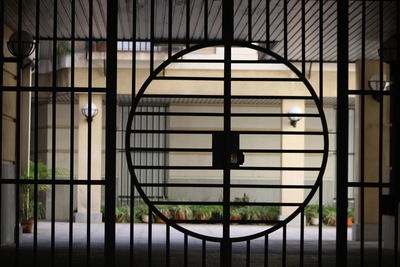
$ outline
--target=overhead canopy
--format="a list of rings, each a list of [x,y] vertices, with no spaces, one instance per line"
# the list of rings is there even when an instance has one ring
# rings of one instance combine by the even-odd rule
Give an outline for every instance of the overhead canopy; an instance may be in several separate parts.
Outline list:
[[[284,5],[282,0],[252,0],[252,36],[251,41],[257,43],[266,42],[267,27],[266,4],[269,1],[270,19],[269,31],[270,35],[269,41],[276,42],[272,50],[282,55],[284,46]],[[192,43],[199,43],[204,41],[205,18],[204,9],[204,0],[190,0],[190,26],[186,28],[186,0],[172,0],[172,37],[174,43],[186,42],[186,31],[189,27],[189,36]],[[136,41],[151,41],[151,15],[150,0],[120,0],[118,36],[120,40],[133,40],[132,19],[133,2],[137,1]],[[287,22],[288,58],[292,60],[302,60],[301,48],[302,1],[296,0],[287,0]],[[304,8],[305,12],[305,25],[306,61],[319,61],[319,1],[313,0],[307,0]],[[324,61],[336,61],[336,45],[337,41],[336,28],[337,1],[323,1],[323,25]],[[379,1],[366,1],[366,59],[377,59],[379,46]],[[349,22],[349,55],[351,62],[361,58],[361,36],[362,0],[350,1]],[[155,23],[154,30],[154,41],[161,43],[168,41],[168,22],[169,0],[154,0]],[[209,40],[220,40],[222,35],[222,0],[208,0],[207,23]],[[234,39],[248,41],[248,0],[234,0]],[[57,37],[63,39],[71,39],[71,0],[57,0]],[[40,0],[40,25],[39,34],[41,38],[47,39],[53,37],[54,0]],[[93,39],[106,39],[106,26],[107,0],[93,0]],[[77,39],[87,39],[89,35],[88,19],[89,15],[89,0],[75,0],[76,4],[76,31],[75,35]],[[383,1],[383,40],[389,39],[396,33],[396,1]],[[22,0],[22,29],[35,34],[36,0]],[[15,31],[18,27],[18,0],[5,0],[5,23]]]

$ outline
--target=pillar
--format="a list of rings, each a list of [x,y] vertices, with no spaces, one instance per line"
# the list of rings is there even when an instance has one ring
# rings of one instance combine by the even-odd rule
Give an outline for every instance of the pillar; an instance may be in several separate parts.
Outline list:
[[[355,100],[355,137],[354,176],[356,181],[361,182],[361,147],[364,146],[364,182],[379,182],[379,101],[375,100],[370,94],[364,97],[365,104],[364,115],[364,129],[361,129],[361,122],[362,118],[361,109],[361,96],[357,96]],[[376,186],[375,188],[364,188],[364,241],[378,241],[379,201],[379,190]],[[383,165],[382,176],[384,183],[389,180],[389,121],[389,106],[388,97],[384,97],[383,108]],[[353,240],[360,240],[361,230],[361,189],[356,189],[354,193],[355,199],[354,205],[355,209],[355,214],[352,235]],[[365,60],[365,90],[369,90],[368,82],[374,74],[379,74],[379,61]],[[362,89],[361,78],[361,61],[356,61],[356,89]],[[384,72],[387,78],[390,78],[388,65],[384,64]],[[364,131],[364,144],[361,143],[361,132]]]
[[[92,102],[98,107],[98,112],[92,121],[91,144],[91,180],[101,180],[102,160],[102,95],[92,94]],[[88,120],[80,111],[78,131],[78,180],[87,180],[88,170]],[[100,211],[101,203],[101,186],[91,186],[91,223],[102,223],[102,216]],[[76,215],[76,222],[87,222],[87,185],[78,185],[77,206],[78,212]],[[81,110],[84,104],[88,103],[88,96],[85,94],[79,94],[79,109]]]
[[[304,185],[304,171],[282,171],[281,176],[281,184],[284,185]],[[282,141],[281,143],[282,149],[304,149],[305,140],[303,135],[282,135]],[[281,160],[281,167],[304,167],[304,154],[290,153],[282,153]],[[281,203],[294,202],[300,203],[304,201],[304,189],[282,189],[281,194]],[[288,117],[282,117],[282,131],[297,131],[301,132],[305,130],[305,118],[303,117],[297,122],[296,127],[292,126]],[[305,100],[282,100],[282,113],[288,113],[289,109],[297,105],[302,111],[303,114],[305,110]],[[281,213],[282,219],[283,219],[292,214],[297,207],[282,207]],[[300,220],[294,220],[293,223],[300,224]]]

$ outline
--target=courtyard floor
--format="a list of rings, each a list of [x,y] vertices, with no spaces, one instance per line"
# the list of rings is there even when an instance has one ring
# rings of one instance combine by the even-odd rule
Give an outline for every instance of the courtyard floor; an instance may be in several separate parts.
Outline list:
[[[152,266],[165,266],[166,256],[166,224],[152,224]],[[54,266],[68,266],[68,256],[69,224],[64,222],[56,222],[55,227],[55,252],[54,261],[58,264]],[[148,266],[148,224],[134,224],[135,249],[134,256],[135,266],[143,267]],[[80,223],[73,223],[74,242],[72,266],[85,266],[86,258],[86,247],[87,231],[86,224]],[[51,223],[42,221],[38,225],[38,266],[50,266]],[[104,224],[91,224],[91,266],[104,266]],[[305,266],[316,266],[318,257],[317,251],[318,245],[318,227],[306,225],[304,233],[304,256]],[[116,224],[117,266],[129,266],[129,224]],[[288,225],[287,229],[286,258],[287,266],[299,266],[300,227]],[[335,240],[336,232],[335,227],[323,227],[323,241],[322,245],[323,251],[323,266],[335,266]],[[170,238],[170,256],[171,266],[183,266],[184,250],[183,245],[184,235],[171,227]],[[269,234],[269,266],[282,266],[282,229]],[[32,250],[33,234],[23,234],[21,238],[20,259],[20,266],[32,266],[33,255]],[[264,238],[260,238],[251,241],[250,266],[264,266]],[[188,259],[190,267],[201,266],[201,252],[202,244],[201,240],[189,237],[188,244]],[[246,266],[246,242],[233,243],[233,266]],[[267,226],[253,225],[231,225],[231,236],[242,236],[265,230]],[[199,225],[187,224],[182,226],[196,232],[214,236],[221,236],[221,225]],[[207,242],[206,258],[207,258],[206,266],[219,266],[219,243]],[[359,261],[359,242],[351,241],[351,228],[348,228],[349,266],[357,266]],[[377,242],[366,242],[365,247],[366,266],[377,266]],[[1,253],[1,262],[13,264],[14,257],[13,246],[4,247]],[[392,252],[384,251],[388,256],[383,259],[389,261],[383,266],[391,266],[389,259]]]

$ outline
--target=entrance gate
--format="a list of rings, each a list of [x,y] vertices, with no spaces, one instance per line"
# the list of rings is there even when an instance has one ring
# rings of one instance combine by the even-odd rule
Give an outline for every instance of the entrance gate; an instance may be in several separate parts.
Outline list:
[[[1,175],[0,184],[0,258],[10,265],[71,266],[75,264],[98,265],[104,255],[105,267],[118,264],[155,266],[161,262],[157,255],[165,255],[164,265],[172,267],[175,263],[171,234],[174,229],[183,233],[183,267],[191,264],[190,241],[197,240],[201,245],[196,251],[202,266],[226,266],[259,264],[261,255],[264,266],[276,265],[277,253],[281,266],[289,264],[324,266],[335,258],[337,266],[374,264],[380,266],[398,266],[398,150],[398,87],[397,76],[400,48],[398,41],[400,22],[398,1],[192,0],[118,0],[51,0],[3,0],[0,4],[0,52],[0,108],[2,115],[0,126]],[[129,205],[129,226],[126,230],[128,253],[119,258],[125,247],[116,238],[120,229],[116,225],[116,182],[117,176],[116,141],[118,94],[131,90],[132,108],[125,131],[125,152],[130,175],[129,187],[130,195],[124,196]],[[323,248],[324,174],[331,156],[336,158],[336,196],[333,200],[336,207],[336,234],[334,251]],[[194,207],[219,206],[221,217],[207,220],[170,218],[161,211],[166,206],[190,205]],[[104,151],[103,178],[97,175],[95,134],[94,103],[99,95],[105,97],[99,105],[105,118],[105,146],[96,151]],[[257,172],[261,178],[268,172],[277,172],[283,177],[292,173],[310,173],[312,184],[279,181],[276,185],[260,178],[258,183],[239,182],[238,177],[254,177]],[[305,251],[305,208],[312,202],[316,204],[319,221],[312,254]],[[318,130],[273,130],[261,124],[265,118],[279,118],[281,123],[303,119],[317,120]],[[263,137],[273,135],[283,140],[288,135],[304,140],[320,140],[317,148],[263,147]],[[281,104],[287,100],[303,101],[304,113],[253,111],[243,111],[243,105]],[[145,202],[149,215],[146,244],[135,242],[135,210],[142,204],[135,200],[138,195]],[[280,218],[231,218],[238,208],[251,209],[279,207]],[[198,75],[183,75],[171,68],[175,64],[218,64],[219,76],[203,75],[206,68],[198,68]],[[75,129],[82,107],[76,105],[83,94],[87,101],[87,135],[76,136]],[[320,161],[315,164],[285,165],[285,154],[317,155]],[[184,190],[190,195],[187,199],[151,199],[145,192],[150,188],[161,188],[164,196]],[[153,245],[155,218],[165,221],[165,250]],[[93,240],[96,227],[93,223],[103,200],[104,234],[100,247]],[[299,230],[299,246],[295,253],[288,253],[288,223],[295,223]],[[354,160],[349,162],[349,109],[352,104],[355,110]],[[234,190],[264,192],[263,200],[234,200]],[[236,65],[256,65],[264,71],[264,76],[238,75]],[[335,129],[330,131],[324,112],[327,98],[337,111]],[[165,128],[143,123],[135,123],[137,117],[166,116]],[[75,220],[84,213],[85,245],[76,241]],[[64,206],[67,214],[66,239],[59,239],[58,213]],[[232,224],[259,224],[253,232],[235,235]],[[188,82],[188,91],[175,93],[172,86],[163,90],[158,84]],[[20,232],[22,219],[34,219],[33,233],[30,237]],[[220,234],[206,234],[191,224],[211,224],[220,229]],[[23,38],[32,33],[35,51],[31,57],[22,57],[19,52],[33,41]],[[270,234],[282,230],[279,254],[271,248]],[[213,105],[213,110],[191,110],[176,106],[172,109],[170,104]],[[86,155],[77,159],[75,142],[85,137]],[[143,67],[143,58],[137,58],[138,45],[145,43],[149,66]],[[349,201],[354,201],[355,226],[347,228]],[[259,57],[251,59],[236,58],[238,48],[255,52]],[[221,57],[195,57],[196,52],[209,49],[221,52]],[[281,162],[257,161],[259,154],[279,155]],[[290,192],[305,192],[302,200],[286,201],[284,196]],[[274,74],[268,65],[278,65],[290,74],[284,77]],[[57,167],[69,160],[68,175],[59,178]],[[40,231],[48,219],[49,239],[42,241]],[[170,124],[173,118],[187,118],[184,125],[175,128]],[[42,180],[39,167],[43,160],[50,168]],[[302,85],[303,93],[284,91],[297,83]],[[141,109],[158,101],[163,102],[163,109]],[[279,201],[268,201],[271,190],[279,190]],[[171,177],[179,177],[179,171],[187,182],[171,182]],[[138,153],[144,153],[146,161],[134,160]],[[253,244],[257,244],[258,257],[252,258]],[[270,92],[267,85],[272,83],[281,89]],[[155,182],[151,178],[154,173],[166,179]],[[162,146],[152,134],[167,139]],[[209,243],[218,258],[209,257]],[[144,172],[148,178],[144,184],[138,175]],[[245,146],[256,139],[260,147]],[[325,89],[335,84],[335,95]],[[46,212],[42,215],[40,203],[46,203]],[[200,119],[205,126],[189,124]],[[84,176],[74,165],[84,166]],[[243,248],[235,250],[236,243],[245,243]],[[121,42],[128,43],[128,49],[120,48]],[[131,64],[120,65],[128,56]],[[350,242],[347,235],[351,228],[353,235]],[[5,46],[12,32],[15,37]],[[102,80],[95,76],[102,69]],[[203,195],[211,194],[209,200],[198,196]],[[64,113],[69,115],[67,119],[58,117]],[[265,90],[251,90],[252,85]],[[192,141],[184,144],[189,135]],[[43,196],[41,188],[48,188]],[[209,85],[217,86],[213,92]]]

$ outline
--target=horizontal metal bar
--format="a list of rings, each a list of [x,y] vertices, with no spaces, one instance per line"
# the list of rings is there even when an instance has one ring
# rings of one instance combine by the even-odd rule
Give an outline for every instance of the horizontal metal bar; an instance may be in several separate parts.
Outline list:
[[[389,183],[370,182],[349,182],[348,185],[350,187],[374,187],[381,188],[379,187],[386,188],[390,187]]]
[[[158,152],[213,152],[213,149],[209,148],[156,148],[138,147],[133,147],[129,149],[132,151],[139,151]]]
[[[224,63],[224,60],[222,59],[177,59],[172,61],[172,62],[177,63]],[[231,60],[231,63],[234,64],[285,64],[281,62],[276,60]]]
[[[222,81],[225,79],[222,77],[206,77],[200,76],[202,77],[190,76],[158,76],[153,78],[155,79],[153,80],[193,80],[210,81]]]
[[[385,91],[381,91],[365,90],[349,90],[346,92],[350,95],[390,95],[393,93],[389,90]]]
[[[303,81],[299,78],[279,78],[275,77],[273,78],[255,77],[232,77],[231,80],[234,81],[256,81],[275,82],[300,82]]]
[[[229,220],[230,223],[249,224],[274,224],[282,222],[281,220]],[[222,220],[217,220],[213,219],[207,220],[203,220],[192,219],[188,220],[170,220],[176,223],[180,223],[197,224],[212,224],[221,223],[224,221]]]
[[[224,115],[223,113],[193,112],[136,112],[135,115],[146,116],[194,116],[215,117],[223,117]],[[295,116],[292,114],[286,113],[231,113],[231,117],[291,117]],[[296,117],[320,117],[320,114],[314,113],[297,113],[299,114],[295,114]]]
[[[232,220],[231,218],[230,223],[248,224],[276,224],[282,222],[281,220],[241,220],[243,219],[237,220]]]
[[[71,179],[65,180],[56,179],[52,180],[42,180],[22,179],[0,179],[0,184],[33,184],[31,185],[38,184],[50,184],[69,185],[71,184],[76,185],[105,185],[105,180],[69,180]]]
[[[159,166],[137,165],[133,165],[134,170],[135,169],[160,170],[166,169],[179,170],[220,170],[223,168],[219,168],[211,166]],[[254,167],[242,167],[232,166],[231,169],[234,170],[255,170],[276,171],[320,171],[320,167]]]
[[[153,133],[154,134],[212,134],[221,132],[222,131],[210,130],[132,130],[129,132],[133,133],[142,134],[146,133],[147,134]],[[322,135],[325,134],[321,131],[309,131],[305,132],[295,131],[231,131],[234,133],[255,135],[259,134],[272,135]]]
[[[145,187],[184,187],[209,188],[222,188],[224,184],[211,184],[191,183],[141,183],[140,186]],[[230,187],[233,188],[255,188],[286,189],[312,189],[314,185],[282,185],[274,184],[276,185],[260,184],[231,184]]]
[[[312,96],[298,96],[276,95],[233,95],[232,94],[231,99],[278,99],[309,100],[313,100]],[[220,99],[224,99],[224,95],[204,95],[198,94],[200,95],[178,94],[144,94],[140,97],[143,98],[196,98],[194,99],[203,98]]]
[[[191,219],[187,220],[179,220],[169,219],[172,221],[176,223],[181,223],[198,224],[212,224],[221,223],[224,221],[222,220],[218,220],[214,219],[204,220]]]
[[[70,91],[79,92],[99,92],[106,93],[107,89],[108,88],[94,87],[90,88],[86,87],[38,87],[20,87],[8,86],[5,86],[1,87],[2,91],[10,91],[31,92],[37,92],[35,91],[42,92],[53,92],[54,90],[57,92],[72,92]]]
[[[324,153],[324,150],[309,150],[291,149],[240,149],[241,152],[248,153],[301,153],[312,153],[316,154],[320,153]]]
[[[279,78],[275,77],[271,78],[265,77],[233,77],[232,76],[231,81],[254,81],[275,82],[300,82],[303,81],[299,78]],[[191,80],[212,81],[222,81],[225,79],[222,77],[206,77],[200,76],[202,77],[190,76],[158,76],[153,79],[156,80]]]
[[[151,202],[155,205],[206,205],[210,205],[223,206],[224,204],[223,202],[205,201],[157,201],[153,201]],[[288,202],[284,203],[278,202],[230,202],[229,205],[234,206],[299,206],[303,203],[292,203]]]
[[[213,152],[213,148],[159,148],[139,147],[131,147],[130,150],[133,151],[138,151],[159,152]],[[300,153],[298,154],[305,153],[324,153],[324,150],[311,150],[289,149],[240,149],[241,152],[248,153]]]

